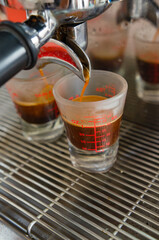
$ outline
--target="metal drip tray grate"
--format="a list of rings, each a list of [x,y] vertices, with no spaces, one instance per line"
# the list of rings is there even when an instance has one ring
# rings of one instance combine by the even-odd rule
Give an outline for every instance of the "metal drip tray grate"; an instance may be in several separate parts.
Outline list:
[[[86,239],[94,240],[99,239],[120,239],[124,240],[135,239],[148,240],[153,239],[159,239],[159,132],[124,120],[123,121],[120,134],[120,145],[118,159],[115,165],[108,173],[100,174],[89,174],[76,169],[70,164],[67,142],[65,135],[58,141],[54,143],[41,144],[37,143],[30,143],[23,138],[17,116],[15,112],[12,104],[6,92],[1,88],[0,99],[1,101],[0,112],[0,206],[1,216],[15,227],[24,233],[34,239],[49,240],[69,239],[73,240]]]

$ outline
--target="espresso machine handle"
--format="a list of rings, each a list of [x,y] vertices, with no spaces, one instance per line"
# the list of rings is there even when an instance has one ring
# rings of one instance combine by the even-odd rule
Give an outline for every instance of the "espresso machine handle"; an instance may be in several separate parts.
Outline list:
[[[1,86],[20,71],[20,70],[32,68],[36,63],[37,58],[39,50],[35,48],[35,47],[30,40],[26,35],[22,28],[17,24],[9,21],[5,21],[1,23],[0,24],[0,86]]]
[[[16,74],[21,70],[24,69],[27,63],[27,54],[25,49],[21,43],[10,33],[6,32],[0,32],[0,37],[1,41],[0,48],[0,86],[2,85]]]

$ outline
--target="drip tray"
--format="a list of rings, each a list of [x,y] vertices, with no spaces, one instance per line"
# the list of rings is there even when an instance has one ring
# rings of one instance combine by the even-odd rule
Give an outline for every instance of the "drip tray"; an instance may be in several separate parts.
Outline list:
[[[14,226],[7,224],[9,223],[0,218],[0,238],[1,240],[5,239],[10,240],[24,240],[31,239],[26,237],[25,238],[24,234],[20,233],[19,231],[14,228],[12,227]]]
[[[75,169],[70,162],[66,136],[64,135],[55,143],[40,144],[35,142],[31,143],[24,139],[21,133],[20,125],[12,103],[5,89],[1,87],[0,92],[0,155],[1,159],[0,164],[0,215],[5,223],[9,223],[16,232],[18,231],[29,238],[44,240],[59,240],[63,239],[80,240],[88,239],[93,240],[101,239],[106,240],[118,239],[127,240],[131,239],[152,240],[159,239],[159,146],[159,132],[155,129],[150,129],[147,124],[145,127],[138,123],[134,123],[125,115],[125,120],[123,120],[120,133],[120,144],[117,162],[108,173],[96,174],[91,174]],[[0,238],[3,240],[7,238]]]

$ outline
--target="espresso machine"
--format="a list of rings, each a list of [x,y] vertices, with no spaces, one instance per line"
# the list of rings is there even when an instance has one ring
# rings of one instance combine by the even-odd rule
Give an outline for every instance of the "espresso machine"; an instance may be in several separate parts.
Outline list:
[[[14,240],[12,239],[63,240],[69,239],[76,240],[90,239],[95,240],[111,240],[158,239],[159,233],[159,205],[159,148],[159,105],[146,104],[136,96],[134,82],[135,69],[130,58],[129,71],[125,78],[128,82],[129,88],[120,135],[120,146],[117,163],[108,173],[92,174],[77,170],[70,163],[65,135],[56,143],[46,143],[42,144],[34,142],[30,143],[21,136],[21,128],[7,91],[4,87],[0,87],[0,239]],[[87,45],[87,20],[94,18],[109,8],[120,0],[0,0],[0,11],[5,17],[7,8],[26,11],[27,20],[21,24],[5,20],[0,22],[0,85],[4,84],[22,69],[30,69],[36,65],[40,48],[51,39],[67,50],[76,64],[76,68],[59,59],[41,59],[41,61],[53,61],[69,68],[83,80],[83,64],[90,68],[90,62],[85,52]],[[141,18],[145,18],[158,27],[159,8],[155,0],[122,0],[116,18],[118,25],[124,21],[131,22]]]
[[[99,15],[111,6],[112,3],[119,1],[120,0],[84,0],[86,1],[80,0],[35,0],[31,1],[27,0],[12,0],[8,1],[4,0],[0,0],[0,10],[4,15],[6,12],[6,8],[9,8],[22,10],[26,10],[27,21],[20,23],[14,23],[10,21],[1,21],[0,26],[0,85],[2,85],[16,74],[23,69],[31,69],[36,63],[40,47],[46,43],[51,38],[53,38],[56,44],[65,48],[73,59],[77,67],[74,67],[70,64],[59,59],[51,59],[51,61],[61,64],[67,67],[84,80],[83,67],[84,66],[89,70],[91,69],[90,62],[84,51],[87,46],[87,26],[86,24],[87,20],[94,18]],[[117,22],[135,20],[142,17],[148,19],[155,24],[158,25],[158,15],[159,13],[157,4],[152,0],[123,0],[117,18]],[[50,59],[45,59],[42,61],[50,61]]]
[[[1,8],[5,14],[5,7],[20,9],[26,9],[27,20],[23,23],[15,23],[8,21],[1,22],[0,27],[0,37],[1,41],[0,52],[0,73],[0,81],[2,85],[4,83],[22,69],[31,69],[36,63],[40,47],[46,43],[50,38],[59,39],[54,43],[61,45],[69,51],[69,53],[79,68],[79,71],[74,71],[83,74],[81,61],[86,62],[86,66],[89,68],[88,58],[82,50],[86,48],[87,42],[87,31],[85,22],[89,19],[93,18],[101,13],[110,6],[110,1],[73,1],[35,1],[5,1],[1,0]],[[68,44],[72,48],[68,49]],[[73,55],[75,51],[77,55]],[[79,55],[81,59],[79,62]]]

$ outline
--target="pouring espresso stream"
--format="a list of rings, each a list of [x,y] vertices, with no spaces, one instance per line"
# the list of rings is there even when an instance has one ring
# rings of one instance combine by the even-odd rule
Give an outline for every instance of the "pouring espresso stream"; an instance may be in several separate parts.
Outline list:
[[[81,92],[80,98],[76,101],[78,101],[82,102],[83,98],[83,96],[88,85],[89,84],[90,74],[89,70],[84,66],[83,69],[84,73],[83,71],[83,74],[85,78],[85,83]],[[39,71],[42,78],[45,84],[45,89],[46,91],[50,91],[51,90],[52,92],[53,86],[48,83],[43,70],[44,69],[40,68]]]
[[[87,86],[88,86],[89,81],[91,74],[91,66],[90,61],[87,55],[79,45],[72,40],[69,40],[67,43],[68,45],[65,44],[51,38],[50,42],[43,46],[40,51],[39,56],[37,67],[47,87],[47,84],[44,74],[43,69],[47,64],[54,63],[59,64],[69,69],[70,70],[80,78],[85,83],[82,90],[81,94],[80,101],[82,101],[83,96]],[[67,46],[69,45],[70,47]]]

